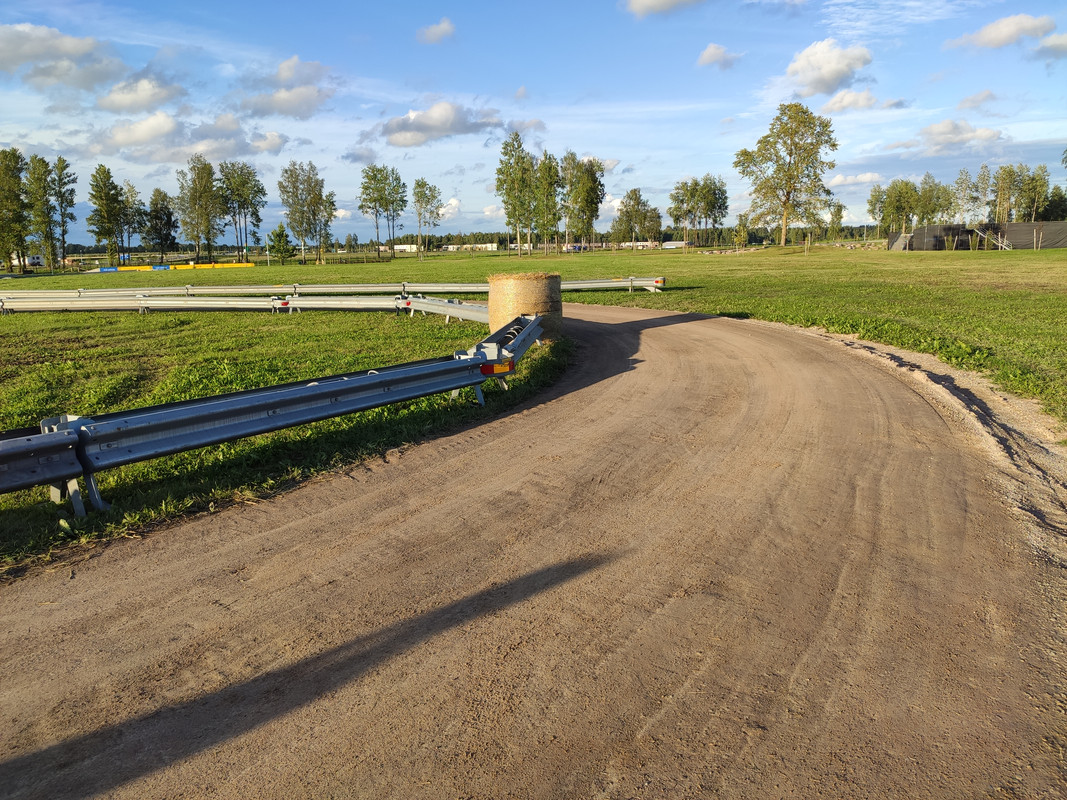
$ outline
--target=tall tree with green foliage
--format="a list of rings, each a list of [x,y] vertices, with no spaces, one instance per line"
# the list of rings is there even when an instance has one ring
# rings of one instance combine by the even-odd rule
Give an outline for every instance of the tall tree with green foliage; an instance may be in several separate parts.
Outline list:
[[[116,183],[109,168],[100,163],[90,177],[89,200],[92,210],[86,217],[87,229],[94,237],[97,244],[106,243],[108,262],[110,266],[118,265],[119,249],[119,240],[124,209],[123,194],[121,187]]]
[[[1040,213],[1049,202],[1050,180],[1050,174],[1047,166],[1043,164],[1031,169],[1021,164],[1017,170],[1020,174],[1017,204],[1020,220],[1024,222],[1032,222],[1037,220]]]
[[[387,226],[392,254],[395,258],[396,231],[403,227],[399,222],[400,217],[407,207],[408,202],[407,193],[407,185],[402,179],[398,169],[390,166],[386,171],[386,182],[385,186],[386,192],[383,213]]]
[[[520,258],[522,253],[521,232],[527,230],[527,245],[530,245],[530,233],[533,229],[535,200],[534,185],[534,163],[532,155],[525,150],[521,137],[517,131],[513,131],[502,145],[500,159],[496,172],[496,194],[500,197],[508,227],[515,230]]]
[[[25,196],[28,204],[29,218],[28,232],[44,262],[44,266],[51,270],[55,269],[57,252],[56,233],[56,206],[53,198],[52,167],[48,160],[35,154],[29,157],[25,178]]]
[[[160,264],[165,264],[167,253],[176,249],[178,244],[176,237],[179,225],[172,198],[163,189],[155,188],[151,196],[140,233],[142,242],[160,254]]]
[[[642,213],[638,220],[637,232],[637,236],[639,240],[657,244],[662,238],[662,217],[658,209],[646,203]]]
[[[416,178],[413,187],[413,205],[416,216],[418,230],[417,247],[419,259],[423,259],[423,242],[422,237],[424,228],[431,229],[438,226],[441,220],[443,212],[443,205],[439,188],[435,185],[431,184],[424,178]]]
[[[724,178],[706,173],[697,184],[695,212],[697,222],[703,227],[703,242],[705,246],[711,244],[711,237],[716,236],[715,232],[725,219],[729,208],[727,187]],[[709,238],[709,227],[712,234]]]
[[[26,239],[28,234],[29,212],[23,178],[27,165],[26,159],[17,148],[11,147],[0,150],[0,256],[9,271],[13,271],[16,264],[25,265]]]
[[[696,226],[697,219],[697,211],[699,200],[700,183],[696,178],[678,181],[669,196],[670,204],[667,211],[675,228],[682,227],[683,231],[683,246],[690,244],[689,229]]]
[[[370,164],[364,167],[361,174],[361,182],[359,194],[357,198],[359,210],[365,215],[373,219],[375,226],[375,242],[378,259],[381,253],[380,222],[388,205],[389,179],[389,169],[382,165]]]
[[[632,188],[626,192],[619,204],[618,213],[612,223],[609,233],[611,240],[616,243],[630,242],[633,248],[639,236],[646,232],[650,221],[648,216],[651,206],[642,195],[640,188]]]
[[[835,242],[839,240],[841,235],[843,218],[845,209],[845,205],[839,201],[832,201],[830,204],[830,219],[827,231],[827,235],[830,241]]]
[[[604,165],[599,159],[589,157],[581,160],[577,165],[573,184],[570,190],[570,202],[569,211],[571,215],[569,224],[577,239],[586,244],[590,241],[594,233],[593,224],[599,216],[599,208],[605,196],[605,188],[603,183]]]
[[[871,188],[868,200],[867,209],[869,215],[876,225],[876,238],[881,238],[881,229],[884,219],[884,213],[886,197],[886,191],[880,184],[876,183]]]
[[[558,230],[562,215],[560,196],[563,185],[559,162],[552,154],[545,152],[537,161],[534,169],[533,204],[533,218],[534,229],[541,241],[547,256],[549,243],[554,238],[558,244]]]
[[[177,204],[180,225],[185,238],[194,244],[197,258],[201,257],[202,249],[206,251],[208,260],[213,258],[214,245],[225,229],[225,205],[216,178],[215,167],[197,152],[189,159],[188,170],[177,170],[179,190]]]
[[[58,257],[61,264],[65,262],[67,239],[70,224],[78,219],[73,211],[76,199],[75,188],[78,178],[71,170],[69,162],[62,156],[57,156],[52,169],[52,193],[56,208],[56,230],[59,250]]]
[[[317,252],[316,260],[319,264],[324,260],[325,242],[328,238],[329,229],[336,206],[334,193],[325,191],[325,181],[320,176],[314,163],[292,161],[282,170],[278,186],[281,202],[285,209],[289,228],[300,244],[302,261],[306,260],[306,245],[309,241],[316,244]]]
[[[904,179],[893,179],[886,190],[883,214],[884,225],[887,231],[899,231],[906,234],[916,216],[919,202],[919,191],[914,182]]]
[[[238,248],[243,254],[250,244],[260,242],[258,228],[262,224],[261,211],[267,204],[265,187],[253,165],[246,162],[232,161],[222,161],[219,165],[219,189],[232,227],[234,231]]]
[[[993,220],[993,211],[990,196],[992,184],[991,173],[988,165],[983,163],[976,174],[974,184],[976,209],[979,222],[987,222]]]
[[[141,199],[138,191],[131,181],[127,180],[123,182],[123,209],[120,227],[120,248],[129,254],[132,250],[133,244],[132,240],[134,235],[139,235],[144,227],[147,213],[147,209]]]
[[[560,161],[561,191],[561,210],[563,217],[565,229],[565,245],[569,248],[571,241],[572,223],[576,216],[575,199],[581,162],[574,151],[568,149]]]
[[[781,227],[780,244],[785,245],[789,224],[797,218],[815,225],[831,195],[823,180],[823,175],[837,165],[823,155],[838,148],[829,118],[817,116],[801,103],[779,104],[777,115],[771,123],[768,133],[759,139],[755,150],[743,149],[735,153],[734,168],[752,184],[752,202],[749,214],[756,224],[778,223]]]

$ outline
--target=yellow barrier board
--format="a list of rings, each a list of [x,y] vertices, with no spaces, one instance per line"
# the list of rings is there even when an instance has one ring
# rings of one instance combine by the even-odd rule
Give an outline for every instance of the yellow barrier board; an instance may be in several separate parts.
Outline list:
[[[109,268],[101,268],[100,272],[111,271],[155,271],[189,269],[245,268],[253,267],[255,265],[250,262],[247,263],[242,262],[238,263],[216,263],[194,264],[148,265],[126,265]]]

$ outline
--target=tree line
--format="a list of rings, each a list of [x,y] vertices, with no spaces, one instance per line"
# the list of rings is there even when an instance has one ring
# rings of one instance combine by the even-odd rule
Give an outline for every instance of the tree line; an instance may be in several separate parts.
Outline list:
[[[196,153],[177,174],[177,195],[155,188],[146,206],[131,181],[118,185],[108,167],[100,163],[89,179],[87,229],[115,265],[132,251],[134,236],[162,258],[178,247],[179,232],[192,245],[197,259],[211,259],[218,240],[231,227],[240,253],[262,242],[259,232],[267,192],[253,164],[223,160],[217,167]],[[736,245],[747,241],[753,230],[776,229],[784,246],[791,225],[799,221],[814,229],[824,227],[834,239],[841,232],[844,207],[826,187],[822,176],[836,164],[825,156],[838,147],[829,119],[815,115],[800,103],[781,104],[767,132],[753,149],[738,150],[733,166],[751,185],[752,202],[729,234]],[[984,163],[974,178],[963,168],[953,184],[941,184],[928,172],[918,184],[904,178],[871,188],[867,209],[880,235],[925,224],[1057,220],[1067,219],[1067,197],[1061,187],[1052,185],[1047,166],[1002,165],[993,172]],[[502,145],[495,181],[508,229],[528,252],[537,241],[547,251],[553,241],[558,251],[561,222],[566,246],[574,240],[586,246],[599,236],[593,227],[605,196],[603,161],[579,157],[569,149],[559,160],[548,151],[536,156],[525,149],[520,135],[514,131]],[[26,159],[16,147],[0,149],[0,255],[9,271],[26,263],[32,250],[51,268],[64,263],[78,177],[61,155],[52,162],[35,154]],[[281,172],[277,187],[286,218],[267,238],[267,249],[282,259],[292,257],[298,244],[302,261],[310,247],[319,263],[334,243],[331,228],[338,204],[313,163],[290,162]],[[666,212],[686,244],[695,230],[698,246],[722,241],[719,229],[729,210],[725,179],[707,174],[676,183]],[[387,240],[395,243],[408,202],[408,188],[397,168],[373,163],[363,168],[357,202],[360,211],[375,223],[375,242],[381,242],[383,223]],[[633,187],[622,197],[606,238],[615,243],[663,240],[663,215]],[[414,182],[412,197],[420,254],[425,238],[441,222],[444,207],[439,189],[421,177]]]
[[[1001,165],[992,173],[988,165],[982,164],[973,178],[967,168],[961,169],[954,183],[946,184],[938,181],[927,171],[918,185],[908,179],[895,179],[883,188],[879,183],[872,186],[868,201],[868,212],[880,231],[906,233],[916,227],[931,224],[949,224],[972,225],[1067,220],[1067,195],[1059,185],[1051,185],[1049,169],[1043,164],[1033,168],[1022,163]],[[1062,161],[1067,168],[1067,150]]]

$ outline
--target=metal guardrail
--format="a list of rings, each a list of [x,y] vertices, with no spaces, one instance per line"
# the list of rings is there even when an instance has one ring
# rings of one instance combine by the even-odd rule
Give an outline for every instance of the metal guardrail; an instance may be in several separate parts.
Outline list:
[[[540,317],[519,317],[467,351],[452,356],[258,389],[84,418],[66,415],[41,421],[42,434],[29,434],[25,431],[0,433],[0,493],[51,484],[53,501],[69,494],[77,514],[84,516],[77,480],[84,477],[92,507],[102,510],[108,507],[98,491],[94,475],[102,470],[429,395],[474,386],[479,403],[485,404],[480,384],[490,378],[501,379],[515,371],[515,363],[541,335]]]
[[[61,299],[183,296],[187,297],[221,295],[230,297],[252,295],[283,296],[365,294],[424,294],[428,293],[475,294],[489,293],[489,284],[469,283],[458,284],[401,282],[392,284],[341,284],[309,285],[299,284],[263,285],[158,287],[154,288],[47,290],[8,290],[0,287],[0,300],[35,299],[42,300]],[[665,278],[631,278],[561,281],[562,291],[606,289],[643,289],[653,292],[663,291],[666,284]]]

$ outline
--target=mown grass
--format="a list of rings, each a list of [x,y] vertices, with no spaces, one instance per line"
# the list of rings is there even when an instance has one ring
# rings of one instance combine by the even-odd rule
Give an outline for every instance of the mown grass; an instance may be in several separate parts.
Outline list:
[[[623,292],[569,293],[566,300],[747,317],[822,328],[935,355],[958,367],[983,372],[1008,391],[1040,400],[1047,410],[1067,423],[1067,351],[1064,330],[1067,308],[1067,252],[905,253],[817,248],[809,252],[776,249],[744,254],[617,252],[524,258],[500,254],[455,254],[363,264],[41,277],[0,284],[17,289],[137,286],[395,282],[400,281],[483,281],[492,273],[548,269],[570,278],[664,275],[669,280],[667,293]],[[485,335],[484,325],[382,314],[312,312],[296,315],[156,312],[149,314],[16,314],[0,318],[0,429],[36,426],[40,419],[62,413],[90,414],[371,368],[465,349]],[[103,494],[115,506],[79,521],[49,502],[44,488],[0,496],[0,559],[10,567],[66,543],[129,534],[193,510],[212,509],[235,500],[266,495],[312,475],[504,410],[556,378],[568,357],[563,344],[530,353],[508,394],[487,388],[487,409],[437,396],[110,471],[98,476]]]

